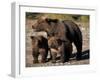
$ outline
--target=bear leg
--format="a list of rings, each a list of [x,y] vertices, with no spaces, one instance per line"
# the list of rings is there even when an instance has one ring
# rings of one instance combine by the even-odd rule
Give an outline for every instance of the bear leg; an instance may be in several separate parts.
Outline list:
[[[47,50],[43,48],[42,48],[38,50],[40,51],[39,52],[41,56],[41,63],[45,63],[47,58]]]
[[[76,57],[77,60],[81,60],[82,58],[82,42],[76,42],[75,45],[77,50]]]
[[[56,63],[56,58],[58,51],[57,50],[52,48],[51,50],[52,62],[52,63]]]
[[[34,59],[33,62],[34,63],[38,63],[39,62],[38,59],[39,53],[35,52],[32,53],[34,54],[32,54]]]

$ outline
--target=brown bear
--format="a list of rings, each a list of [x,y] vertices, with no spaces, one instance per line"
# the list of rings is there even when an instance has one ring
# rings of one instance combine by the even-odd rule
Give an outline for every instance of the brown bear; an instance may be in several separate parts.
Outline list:
[[[50,52],[51,56],[50,56],[52,60],[52,63],[56,63],[56,58],[59,53],[58,48],[58,43],[55,37],[49,37],[48,40],[48,45],[50,49]]]
[[[38,56],[41,55],[41,63],[45,63],[47,59],[48,51],[48,41],[45,37],[41,36],[31,36],[32,44],[32,51],[33,59],[34,57],[33,63],[38,63],[39,61],[38,60]]]
[[[63,62],[69,61],[70,56],[68,56],[72,53],[71,49],[72,51],[72,43],[74,43],[76,47],[77,51],[76,58],[77,60],[81,60],[82,50],[82,33],[79,28],[77,24],[76,25],[73,21],[67,20],[61,21],[57,19],[52,19],[46,18],[44,19],[40,18],[35,25],[32,26],[33,29],[36,29],[36,31],[43,31],[47,32],[49,38],[50,37],[56,37],[56,40],[62,44],[60,45],[62,49],[61,53],[62,51],[62,53],[61,57],[63,58],[62,61]]]
[[[59,39],[59,40],[54,36],[50,37],[49,37],[48,41],[48,45],[51,51],[51,58],[52,56],[51,60],[52,58],[52,63],[56,63],[57,54],[58,55],[60,55],[60,62],[64,62],[63,63],[70,60],[69,59],[69,58],[72,52],[72,44],[69,42],[64,43],[64,42]]]
[[[82,37],[82,33],[80,29],[77,24],[76,24],[72,21],[68,20],[64,20],[63,22],[66,28],[67,32],[66,36],[71,42],[72,44],[73,42],[76,47],[77,51],[76,58],[77,60],[81,60],[82,58],[82,40],[83,42]]]

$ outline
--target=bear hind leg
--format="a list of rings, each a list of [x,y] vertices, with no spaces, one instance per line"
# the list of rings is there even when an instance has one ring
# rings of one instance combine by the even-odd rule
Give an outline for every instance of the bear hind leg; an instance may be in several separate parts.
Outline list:
[[[76,57],[77,60],[81,60],[82,58],[82,42],[76,42],[75,45],[77,50]]]

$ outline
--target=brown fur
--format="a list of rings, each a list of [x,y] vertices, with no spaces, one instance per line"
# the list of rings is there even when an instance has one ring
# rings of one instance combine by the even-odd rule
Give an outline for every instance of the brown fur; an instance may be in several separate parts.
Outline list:
[[[82,47],[82,34],[78,26],[78,25],[73,22],[68,20],[62,21],[55,19],[51,19],[48,18],[44,19],[38,19],[37,23],[38,24],[34,25],[33,29],[36,29],[36,31],[43,31],[47,32],[49,38],[48,39],[53,37],[57,39],[54,39],[51,41],[52,42],[47,44],[51,45],[48,47],[53,48],[53,47],[56,48],[60,47],[61,49],[60,54],[61,52],[61,61],[64,62],[69,61],[70,55],[72,52],[72,43],[74,43],[76,47],[77,51],[77,54],[76,59],[79,60],[81,59]],[[54,44],[52,45],[49,44]],[[57,42],[59,43],[56,43]]]
[[[48,40],[48,44],[50,48],[51,51],[52,61],[54,64],[56,61],[57,54],[61,55],[60,56],[60,62],[65,63],[63,62],[69,61],[70,56],[72,53],[72,45],[69,41],[65,42],[64,42],[60,40],[57,39],[59,38],[57,38],[53,36],[54,37],[50,37]]]
[[[34,57],[33,63],[38,63],[39,61],[38,60],[38,56],[41,55],[41,61],[39,62],[44,63],[46,62],[46,60],[48,53],[48,44],[47,39],[42,36],[38,36],[38,37],[31,36],[32,42],[32,51],[33,59]]]

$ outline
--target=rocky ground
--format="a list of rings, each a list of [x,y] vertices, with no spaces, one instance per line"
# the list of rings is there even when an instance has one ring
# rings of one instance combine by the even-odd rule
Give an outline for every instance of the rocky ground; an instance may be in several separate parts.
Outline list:
[[[31,45],[31,41],[30,36],[32,33],[32,27],[31,27],[33,23],[34,25],[34,21],[32,20],[26,20],[26,60],[25,58],[26,62],[26,67],[35,67],[39,66],[37,67],[46,66],[55,66],[64,65],[62,66],[67,65],[78,65],[89,64],[89,24],[87,23],[77,23],[79,26],[82,32],[83,38],[83,48],[82,52],[83,50],[82,56],[83,60],[77,61],[76,62],[75,57],[76,49],[74,45],[73,44],[74,48],[73,46],[73,52],[72,57],[70,61],[71,62],[67,62],[63,64],[62,63],[58,63],[52,64],[50,60],[49,62],[42,64],[33,64],[32,50]],[[49,54],[48,57],[49,59]]]

